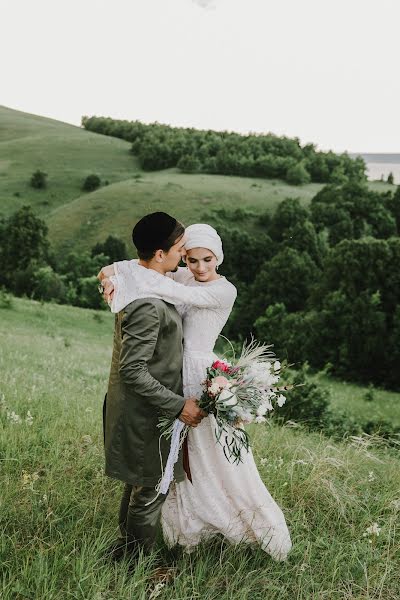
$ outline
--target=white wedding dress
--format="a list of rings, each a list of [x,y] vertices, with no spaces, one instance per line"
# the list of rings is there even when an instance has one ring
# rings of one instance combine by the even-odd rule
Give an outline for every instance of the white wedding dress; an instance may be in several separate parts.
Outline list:
[[[276,560],[284,560],[291,548],[291,540],[283,513],[269,493],[260,477],[251,451],[242,453],[243,462],[236,464],[229,463],[215,437],[215,418],[210,414],[195,428],[189,429],[188,446],[192,484],[187,478],[179,484],[172,484],[162,510],[162,527],[165,540],[171,546],[177,543],[189,550],[204,540],[220,533],[232,543],[256,543]],[[213,352],[215,343],[229,316],[236,297],[236,288],[223,277],[207,283],[197,282],[187,268],[180,269],[169,278],[138,265],[136,261],[122,261],[114,264],[116,274],[112,279],[115,289],[111,309],[115,313],[138,297],[158,297],[176,305],[183,319],[184,345],[183,374],[184,397],[200,397],[207,369],[217,357]]]

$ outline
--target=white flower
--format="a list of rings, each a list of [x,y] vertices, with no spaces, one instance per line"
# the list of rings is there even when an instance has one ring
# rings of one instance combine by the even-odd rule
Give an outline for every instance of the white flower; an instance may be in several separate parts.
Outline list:
[[[228,389],[223,389],[219,396],[218,401],[222,401],[225,406],[235,406],[238,402],[236,395],[231,393]]]
[[[286,402],[286,397],[281,394],[280,394],[277,399],[277,403],[279,407],[282,407]]]
[[[278,468],[282,466],[284,462],[282,457],[279,457],[276,462],[277,469]]]
[[[373,471],[370,471],[368,476],[368,480],[369,482],[373,482],[376,478]]]
[[[309,463],[307,461],[302,459],[298,459],[298,460],[293,461],[293,464],[306,465]]]
[[[371,526],[367,528],[365,533],[362,535],[365,537],[369,535],[372,535],[379,536],[381,529],[378,525],[378,523],[374,522]]]
[[[268,459],[266,458],[261,458],[260,462],[261,466],[263,466],[267,465],[268,461]]]
[[[392,506],[394,510],[400,510],[400,499],[396,499],[392,501],[391,500],[390,506]]]
[[[267,413],[268,409],[266,403],[262,403],[257,409],[256,414],[257,417],[262,417]]]
[[[7,411],[7,418],[11,423],[16,424],[20,424],[22,421],[21,417],[13,411]]]
[[[279,360],[275,361],[273,365],[274,371],[277,371],[281,369],[281,364]]]
[[[209,392],[214,395],[218,393],[220,391],[220,387],[216,383],[212,383],[208,389]]]
[[[265,422],[266,420],[264,416],[257,416],[255,419],[255,423],[257,423],[257,424]]]
[[[33,423],[33,417],[30,411],[28,410],[26,415],[25,422],[26,424],[31,426]]]

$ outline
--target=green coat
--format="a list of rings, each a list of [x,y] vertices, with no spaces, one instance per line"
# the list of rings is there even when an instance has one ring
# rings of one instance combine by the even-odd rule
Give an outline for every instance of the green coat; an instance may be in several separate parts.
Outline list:
[[[112,361],[108,388],[104,410],[105,470],[107,475],[132,485],[155,486],[162,476],[159,451],[159,431],[157,425],[160,414],[174,419],[181,410],[184,404],[182,385],[183,340],[181,319],[174,306],[158,298],[137,299],[116,315]],[[170,444],[162,437],[160,445],[164,467],[168,456]],[[183,479],[182,456],[175,466],[175,478],[179,481]]]

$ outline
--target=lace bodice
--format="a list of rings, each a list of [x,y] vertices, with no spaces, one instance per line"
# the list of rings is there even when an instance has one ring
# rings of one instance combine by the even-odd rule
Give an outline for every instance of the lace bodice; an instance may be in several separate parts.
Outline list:
[[[229,316],[237,295],[236,288],[224,277],[208,282],[197,282],[188,268],[179,268],[177,272],[164,276],[153,270],[140,266],[136,260],[114,263],[115,274],[111,279],[114,285],[114,295],[111,304],[111,312],[118,312],[135,299],[149,297],[157,297],[175,305],[183,318],[184,346],[186,353],[196,352],[206,354],[212,352],[217,338]]]

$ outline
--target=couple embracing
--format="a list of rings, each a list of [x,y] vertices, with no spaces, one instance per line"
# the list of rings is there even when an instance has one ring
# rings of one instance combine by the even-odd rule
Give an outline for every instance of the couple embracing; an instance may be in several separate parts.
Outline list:
[[[229,463],[215,437],[215,421],[213,415],[206,416],[195,403],[200,396],[207,369],[217,357],[213,352],[215,343],[229,316],[236,298],[236,288],[217,271],[223,260],[222,242],[215,229],[205,224],[195,224],[187,228],[166,213],[156,212],[143,217],[133,229],[132,236],[139,260],[121,261],[103,268],[99,275],[105,297],[116,315],[111,369],[104,411],[106,474],[125,483],[119,514],[120,536],[111,549],[113,558],[118,559],[128,554],[133,560],[140,549],[146,552],[153,548],[160,519],[165,540],[168,546],[180,545],[189,551],[202,541],[221,533],[229,542],[257,544],[276,560],[284,560],[291,548],[290,537],[283,514],[262,482],[251,451],[245,452],[239,465]],[[158,422],[160,415],[178,419],[191,426],[187,439],[174,470],[175,480],[167,494],[157,494],[156,488],[168,458],[170,443],[159,435]],[[182,259],[187,267],[177,267]]]

